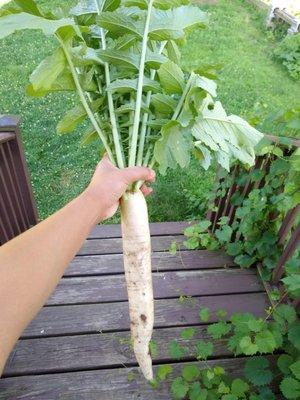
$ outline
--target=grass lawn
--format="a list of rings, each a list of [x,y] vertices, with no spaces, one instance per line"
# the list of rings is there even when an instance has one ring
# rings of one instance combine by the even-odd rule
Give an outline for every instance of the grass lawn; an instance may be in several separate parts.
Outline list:
[[[52,95],[37,100],[25,97],[24,88],[32,71],[44,57],[51,53],[56,43],[51,39],[46,39],[37,30],[17,33],[0,42],[0,114],[19,114],[22,118],[22,130],[32,181],[40,215],[43,218],[52,213],[80,192],[88,182],[99,157],[97,147],[79,148],[80,130],[71,135],[58,136],[55,131],[56,124],[66,111],[77,102],[76,95]],[[299,93],[300,85],[291,79],[281,65],[273,59],[272,52],[276,42],[273,35],[266,33],[264,26],[264,14],[242,0],[220,0],[209,3],[218,3],[203,6],[211,15],[210,27],[205,30],[197,30],[191,34],[183,50],[183,64],[187,67],[196,67],[202,64],[211,63],[223,64],[219,79],[219,96],[228,112],[239,114],[247,118],[252,118],[258,108],[262,108],[264,115],[279,108],[289,108],[295,105],[296,92]],[[203,204],[214,178],[213,171],[204,173],[195,162],[190,169],[170,171],[165,177],[159,176],[155,188],[155,193],[148,201],[151,221],[181,220],[195,214],[197,204]],[[279,133],[269,120],[262,127],[264,131]],[[38,2],[47,5],[47,1],[43,0]],[[62,2],[52,0],[50,4]]]

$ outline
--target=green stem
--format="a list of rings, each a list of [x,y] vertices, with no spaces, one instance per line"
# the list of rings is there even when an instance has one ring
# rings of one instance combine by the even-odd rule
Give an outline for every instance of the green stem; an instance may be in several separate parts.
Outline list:
[[[149,0],[148,9],[143,38],[141,56],[140,61],[138,82],[136,98],[136,103],[133,126],[132,137],[129,156],[129,166],[134,166],[136,162],[137,150],[138,135],[140,120],[142,99],[143,85],[145,64],[147,48],[148,41],[148,37],[150,22],[152,8],[153,4],[153,0]]]
[[[62,39],[57,35],[57,38],[61,45],[68,63],[76,88],[82,104],[94,128],[98,134],[112,163],[116,163],[112,152],[110,148],[105,135],[98,124],[93,112],[90,107],[80,83],[78,75],[70,54]]]
[[[178,103],[173,115],[171,119],[174,120],[176,120],[180,113],[186,97],[191,86],[192,80],[193,82],[194,76],[195,75],[193,72],[191,73],[186,85],[181,97]]]
[[[141,166],[143,162],[143,158],[145,142],[147,129],[147,124],[149,116],[150,115],[146,112],[143,116],[140,134],[139,146],[138,147],[137,166]],[[146,101],[146,107],[150,107],[152,93],[150,90],[147,94]],[[161,54],[167,42],[168,41],[165,41],[161,43],[161,45],[158,54]],[[156,70],[152,70],[150,75],[150,79],[154,80],[157,71]]]
[[[118,130],[117,123],[114,106],[112,94],[106,89],[107,92],[108,104],[112,129],[113,138],[115,149],[117,159],[117,163],[119,168],[125,168],[125,163],[123,151],[121,147],[121,142]],[[105,71],[106,87],[111,83],[110,76],[109,66],[107,62],[105,62],[104,67]],[[102,49],[105,50],[106,48],[106,43],[104,30],[101,27],[101,35]]]

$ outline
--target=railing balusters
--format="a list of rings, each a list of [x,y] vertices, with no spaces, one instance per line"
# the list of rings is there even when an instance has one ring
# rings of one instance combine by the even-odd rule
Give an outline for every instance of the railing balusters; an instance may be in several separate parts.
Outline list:
[[[27,169],[18,127],[19,120],[14,117],[5,116],[7,117],[0,117],[0,245],[1,245],[23,232],[38,222],[37,213]]]

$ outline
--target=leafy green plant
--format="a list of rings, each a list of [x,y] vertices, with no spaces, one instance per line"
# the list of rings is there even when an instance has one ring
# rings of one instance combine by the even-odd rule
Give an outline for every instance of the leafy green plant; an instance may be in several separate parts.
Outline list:
[[[273,400],[277,398],[272,389],[275,378],[280,380],[279,389],[285,399],[297,399],[299,395],[300,376],[299,339],[296,340],[296,335],[300,328],[300,324],[297,318],[295,310],[289,305],[277,303],[274,307],[269,310],[264,318],[258,318],[249,313],[234,313],[226,322],[227,313],[223,310],[219,310],[214,314],[220,318],[216,323],[207,326],[206,330],[212,341],[200,341],[196,342],[194,357],[195,361],[184,365],[179,372],[171,365],[162,365],[158,367],[155,381],[152,385],[157,389],[161,385],[168,385],[172,399],[201,400],[236,400],[240,399],[259,400]],[[220,365],[210,366],[205,360],[213,356],[214,350],[214,342],[221,340],[225,342],[228,350],[236,355],[248,356],[241,377],[233,377]],[[180,335],[186,344],[193,339],[195,334],[199,328],[184,328]],[[169,348],[170,357],[180,358],[184,357],[184,352],[177,351],[179,345],[176,340],[171,340]],[[199,312],[199,316],[202,322],[206,322],[212,313],[208,308],[202,308]],[[275,351],[281,353],[276,357],[276,361],[271,367],[269,359],[261,355],[271,354]]]
[[[278,58],[287,69],[291,77],[295,79],[300,79],[300,34],[298,34],[286,36],[277,46],[274,51],[275,58]]]

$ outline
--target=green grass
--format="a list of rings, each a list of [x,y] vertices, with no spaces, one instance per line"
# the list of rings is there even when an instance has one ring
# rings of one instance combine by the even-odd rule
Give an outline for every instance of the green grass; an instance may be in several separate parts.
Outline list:
[[[0,43],[0,114],[8,113],[20,115],[22,119],[22,129],[27,158],[40,216],[44,218],[55,211],[79,193],[88,182],[100,155],[96,145],[83,149],[79,147],[80,130],[71,135],[57,136],[55,129],[58,119],[78,101],[74,94],[56,94],[37,100],[26,97],[24,89],[31,72],[45,56],[51,53],[56,43],[51,39],[45,38],[38,32],[28,31],[15,34]],[[280,64],[273,59],[272,52],[276,42],[274,36],[266,33],[264,26],[264,15],[241,0],[221,0],[217,6],[204,6],[211,15],[211,24],[207,30],[198,30],[191,34],[183,50],[183,64],[187,67],[195,67],[204,63],[221,63],[223,67],[219,80],[219,96],[228,111],[249,118],[254,117],[256,108],[261,108],[264,115],[279,108],[288,108],[293,107],[299,84],[294,82]],[[203,204],[212,184],[214,175],[213,171],[204,173],[195,161],[188,170],[177,170],[169,172],[165,177],[159,176],[155,187],[155,193],[149,200],[150,219],[154,221],[181,220],[197,213],[204,214]],[[261,125],[265,131],[279,133],[270,121]],[[44,0],[38,3],[46,5],[50,3]],[[61,2],[56,0],[50,4]]]

